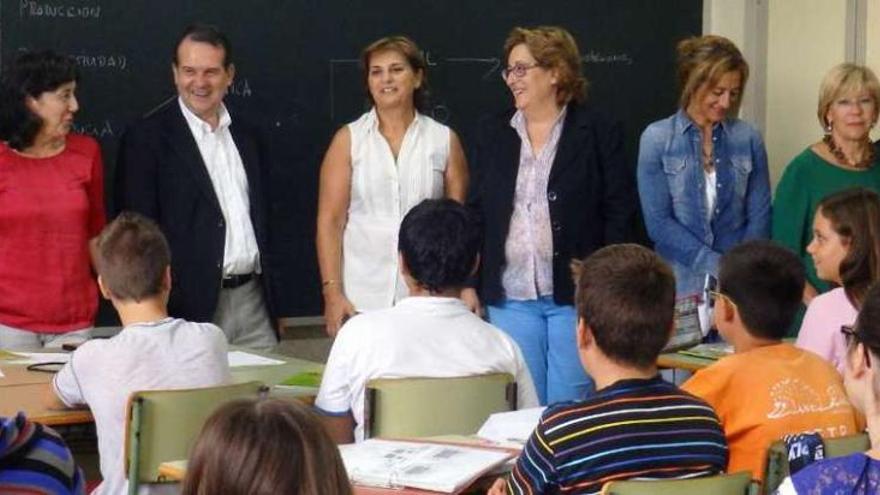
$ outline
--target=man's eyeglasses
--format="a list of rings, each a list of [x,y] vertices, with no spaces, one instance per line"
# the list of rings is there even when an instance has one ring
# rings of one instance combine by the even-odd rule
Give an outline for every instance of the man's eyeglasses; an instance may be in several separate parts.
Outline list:
[[[512,66],[507,67],[501,70],[501,75],[504,80],[506,80],[512,75],[518,79],[524,77],[528,71],[534,68],[542,66],[537,62],[530,64],[516,64]]]
[[[847,348],[849,348],[857,343],[861,342],[863,345],[863,349],[867,368],[871,368],[871,364],[870,353],[867,345],[865,345],[864,341],[859,332],[853,325],[842,325],[839,330],[844,336],[846,342]]]

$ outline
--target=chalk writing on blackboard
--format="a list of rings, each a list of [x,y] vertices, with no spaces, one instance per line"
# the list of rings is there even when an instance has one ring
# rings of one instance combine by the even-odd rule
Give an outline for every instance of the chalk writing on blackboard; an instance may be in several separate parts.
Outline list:
[[[444,124],[448,123],[450,116],[450,110],[446,105],[438,104],[433,106],[431,113],[432,118],[437,121]]]
[[[68,5],[56,3],[48,3],[29,0],[21,0],[19,6],[19,13],[20,17],[46,17],[55,18],[98,19],[101,15],[101,5]]]
[[[122,71],[126,70],[128,63],[127,56],[118,54],[78,54],[73,56],[79,66],[85,68],[114,69]]]
[[[249,97],[253,95],[253,90],[252,92],[251,86],[247,77],[242,79],[235,79],[228,89],[228,94],[233,96],[242,97]]]
[[[89,135],[99,139],[113,137],[115,134],[114,129],[109,119],[98,122],[74,122],[72,128],[75,133]]]
[[[602,53],[594,51],[587,51],[582,57],[583,62],[589,64],[613,64],[632,65],[634,62],[633,58],[628,53]]]
[[[447,63],[474,63],[487,65],[487,69],[483,74],[482,79],[485,80],[492,76],[499,68],[501,63],[499,58],[496,57],[492,58],[464,57],[452,57],[444,59]]]

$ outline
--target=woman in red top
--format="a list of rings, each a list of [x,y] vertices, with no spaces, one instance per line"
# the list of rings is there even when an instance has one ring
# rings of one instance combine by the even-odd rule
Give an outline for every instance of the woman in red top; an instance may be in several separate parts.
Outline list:
[[[78,76],[75,62],[69,58],[47,51],[22,53],[4,72],[0,85],[0,237],[0,348],[22,348],[60,345],[71,340],[84,340],[93,325],[97,306],[97,287],[90,265],[89,240],[100,232],[105,222],[103,194],[103,166],[99,146],[93,138],[70,133],[74,115],[79,107],[75,94]]]

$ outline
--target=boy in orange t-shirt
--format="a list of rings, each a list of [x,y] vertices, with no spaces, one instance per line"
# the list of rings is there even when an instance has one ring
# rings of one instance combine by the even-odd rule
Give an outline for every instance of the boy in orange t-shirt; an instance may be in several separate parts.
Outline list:
[[[816,432],[827,438],[854,434],[858,431],[856,415],[846,396],[840,376],[834,368],[819,356],[781,341],[797,312],[804,286],[804,269],[799,259],[790,251],[769,241],[752,241],[733,248],[720,259],[719,290],[709,295],[714,304],[715,324],[722,337],[733,346],[735,353],[698,372],[683,385],[683,389],[705,400],[714,407],[721,421],[730,449],[728,472],[751,470],[755,479],[762,480],[767,447],[789,433]]]

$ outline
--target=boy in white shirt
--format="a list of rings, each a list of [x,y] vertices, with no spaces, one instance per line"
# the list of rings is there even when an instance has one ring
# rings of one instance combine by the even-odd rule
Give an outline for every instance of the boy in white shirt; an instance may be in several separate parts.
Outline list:
[[[506,334],[473,314],[458,297],[469,276],[477,269],[480,235],[472,212],[453,200],[424,200],[403,218],[399,235],[400,266],[411,295],[391,308],[361,314],[348,321],[340,330],[332,347],[315,405],[322,413],[331,435],[339,443],[364,440],[363,409],[366,382],[376,378],[419,377],[455,377],[500,372],[510,373],[517,381],[518,407],[525,408],[538,406],[533,383],[518,347]]]
[[[195,323],[169,317],[166,308],[171,286],[170,253],[167,241],[155,223],[138,214],[123,212],[96,237],[92,250],[101,294],[112,302],[125,328],[112,339],[87,341],[74,352],[70,360],[54,378],[47,402],[54,408],[90,407],[95,420],[98,437],[101,470],[103,481],[93,493],[100,495],[125,493],[128,489],[124,463],[124,437],[127,401],[130,394],[139,390],[185,388],[220,385],[231,381],[227,357],[227,343],[222,331],[211,323]]]

